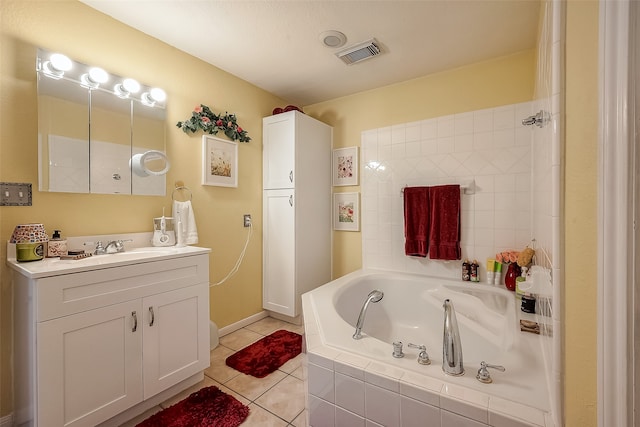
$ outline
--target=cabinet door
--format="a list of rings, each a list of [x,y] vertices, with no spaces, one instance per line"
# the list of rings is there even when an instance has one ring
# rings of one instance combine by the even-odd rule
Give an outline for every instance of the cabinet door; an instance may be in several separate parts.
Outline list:
[[[291,112],[275,116],[265,118],[263,125],[263,189],[293,188],[295,177],[294,161],[295,157],[295,116]]]
[[[134,300],[39,323],[37,327],[38,418],[37,423],[38,427],[53,426],[93,426],[127,409],[142,400],[142,324],[140,300]]]
[[[264,194],[263,207],[263,255],[264,259],[263,266],[263,308],[290,316],[296,316],[295,264],[295,207],[294,192],[290,190],[266,190]]]
[[[144,399],[148,398],[208,367],[210,362],[209,307],[208,284],[202,284],[143,298],[144,324],[143,364],[144,368]]]

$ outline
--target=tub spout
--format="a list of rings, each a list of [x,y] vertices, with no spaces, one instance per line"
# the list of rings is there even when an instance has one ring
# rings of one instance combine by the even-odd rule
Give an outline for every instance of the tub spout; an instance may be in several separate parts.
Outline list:
[[[374,290],[369,293],[362,307],[356,324],[356,329],[354,334],[353,339],[357,340],[362,338],[361,332],[368,307],[371,302],[376,303],[380,301],[384,296],[383,292],[378,290]]]
[[[456,316],[452,302],[448,298],[443,303],[444,311],[443,353],[443,357],[442,368],[446,375],[459,376],[464,375],[463,357],[462,348]]]

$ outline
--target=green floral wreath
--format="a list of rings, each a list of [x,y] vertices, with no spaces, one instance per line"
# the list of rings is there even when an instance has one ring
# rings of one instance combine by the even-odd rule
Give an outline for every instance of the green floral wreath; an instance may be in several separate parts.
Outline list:
[[[223,115],[218,115],[212,112],[210,108],[202,104],[195,107],[190,118],[184,121],[181,121],[176,124],[177,127],[182,129],[185,133],[194,133],[201,129],[204,133],[215,135],[220,131],[233,141],[238,140],[241,142],[248,142],[252,139],[248,135],[246,130],[242,129],[237,123],[237,119],[235,115],[227,112]]]

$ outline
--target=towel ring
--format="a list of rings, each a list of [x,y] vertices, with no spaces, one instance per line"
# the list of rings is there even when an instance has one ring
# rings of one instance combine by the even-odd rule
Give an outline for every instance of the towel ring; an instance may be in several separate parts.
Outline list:
[[[172,194],[171,196],[173,201],[176,201],[175,195],[177,191],[185,190],[189,192],[189,196],[188,200],[191,201],[192,199],[192,191],[187,187],[183,185],[176,185],[176,186],[172,192]]]

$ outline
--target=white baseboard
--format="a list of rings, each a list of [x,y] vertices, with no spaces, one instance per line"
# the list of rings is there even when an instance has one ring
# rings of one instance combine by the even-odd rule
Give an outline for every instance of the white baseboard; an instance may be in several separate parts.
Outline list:
[[[269,316],[269,311],[262,311],[232,324],[226,326],[219,329],[219,336],[221,337],[231,333],[244,327],[250,324]]]
[[[0,427],[9,427],[13,426],[13,414],[9,414],[0,418]]]

